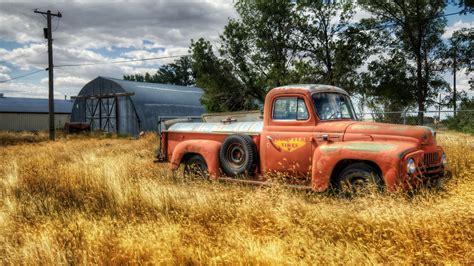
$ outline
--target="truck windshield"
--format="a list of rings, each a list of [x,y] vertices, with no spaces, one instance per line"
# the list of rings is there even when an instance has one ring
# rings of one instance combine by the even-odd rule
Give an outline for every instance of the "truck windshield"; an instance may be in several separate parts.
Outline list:
[[[318,117],[322,120],[332,120],[345,119],[356,120],[355,112],[354,111],[349,97],[343,94],[335,93],[317,93],[312,96],[314,104]]]

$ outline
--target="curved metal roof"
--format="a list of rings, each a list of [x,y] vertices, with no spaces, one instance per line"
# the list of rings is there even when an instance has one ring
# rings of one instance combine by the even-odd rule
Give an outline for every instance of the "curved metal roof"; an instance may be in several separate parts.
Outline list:
[[[135,104],[148,104],[152,103],[155,105],[162,104],[163,106],[167,106],[171,104],[174,106],[193,107],[202,107],[199,100],[203,92],[200,88],[154,83],[137,82],[105,77],[98,77],[98,79],[106,79],[114,82],[123,88],[125,92],[133,92],[136,94],[131,97]]]
[[[150,83],[130,81],[100,76],[85,85],[79,93],[79,96],[88,96],[101,95],[113,93],[132,92],[135,94],[130,96],[141,124],[141,130],[155,130],[157,126],[157,121],[158,117],[199,116],[205,111],[199,100],[204,92],[199,88],[155,83]]]
[[[7,97],[0,97],[0,113],[49,113],[48,99],[31,98]],[[73,106],[73,102],[68,100],[54,100],[55,114],[70,114]]]

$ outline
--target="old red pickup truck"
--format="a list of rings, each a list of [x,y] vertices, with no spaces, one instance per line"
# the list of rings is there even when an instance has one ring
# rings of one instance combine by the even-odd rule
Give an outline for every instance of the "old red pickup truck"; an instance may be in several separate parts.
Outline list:
[[[244,182],[265,183],[272,174],[283,176],[291,183],[321,192],[331,187],[340,190],[356,191],[371,185],[391,191],[409,189],[425,180],[436,179],[444,175],[447,165],[447,160],[442,148],[436,144],[436,133],[428,127],[366,122],[358,121],[348,93],[342,89],[333,86],[321,85],[290,85],[272,89],[266,96],[263,119],[259,121],[242,122],[229,119],[222,122],[195,122],[179,119],[163,124],[160,138],[159,159],[170,162],[171,169],[176,170],[183,163],[185,173],[204,176],[214,179],[238,180]]]

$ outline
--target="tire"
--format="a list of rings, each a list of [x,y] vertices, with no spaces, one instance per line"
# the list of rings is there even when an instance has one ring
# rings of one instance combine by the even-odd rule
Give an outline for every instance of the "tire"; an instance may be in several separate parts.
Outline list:
[[[184,172],[184,177],[188,178],[193,178],[208,179],[208,168],[206,163],[204,159],[201,155],[195,154],[190,157],[185,163]]]
[[[256,147],[251,137],[246,135],[231,135],[225,139],[220,149],[219,156],[220,163],[222,169],[225,174],[231,177],[235,177],[241,175],[250,175],[254,173],[256,165],[258,160]]]
[[[384,186],[384,182],[379,172],[373,167],[367,164],[363,163],[355,163],[349,165],[342,170],[336,178],[335,186],[337,191],[348,196],[353,195],[367,194],[369,192],[374,188],[379,191],[383,190]]]

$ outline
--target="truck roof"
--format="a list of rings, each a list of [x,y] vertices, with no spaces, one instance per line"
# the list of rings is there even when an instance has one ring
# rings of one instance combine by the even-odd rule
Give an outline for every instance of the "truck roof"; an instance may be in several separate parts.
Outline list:
[[[335,86],[319,84],[290,84],[292,85],[287,85],[274,88],[274,90],[296,89],[301,89],[310,91],[311,93],[322,92],[333,92],[348,95],[348,93],[344,90]]]

